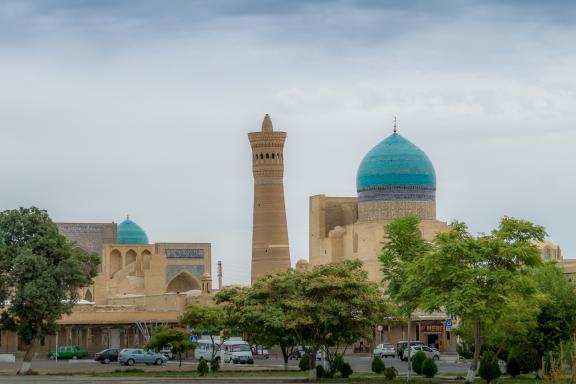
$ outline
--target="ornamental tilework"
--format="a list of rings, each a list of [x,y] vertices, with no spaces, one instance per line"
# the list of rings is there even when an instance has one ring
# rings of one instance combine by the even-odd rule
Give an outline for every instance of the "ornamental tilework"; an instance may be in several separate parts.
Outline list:
[[[166,281],[168,282],[175,276],[182,271],[187,271],[199,280],[201,280],[205,270],[203,265],[168,265],[166,268]]]

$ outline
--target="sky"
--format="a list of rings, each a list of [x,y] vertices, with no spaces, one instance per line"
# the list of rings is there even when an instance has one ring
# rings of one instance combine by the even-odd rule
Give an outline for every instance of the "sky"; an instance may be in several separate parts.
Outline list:
[[[550,240],[561,245],[564,258],[576,258],[576,241],[574,236],[576,141],[576,5],[572,1],[440,0],[436,1],[210,0],[36,0],[0,0],[0,210],[33,205],[47,210],[56,222],[121,222],[127,215],[144,228],[152,242],[212,242],[213,272],[219,259],[223,262],[224,284],[248,284],[250,276],[253,183],[248,132],[259,131],[265,113],[270,113],[275,129],[289,133],[285,147],[285,193],[292,262],[308,258],[308,203],[310,195],[356,196],[355,173],[365,153],[391,133],[395,115],[400,133],[428,153],[437,173],[437,211],[439,221],[465,221],[473,233],[489,232],[504,215],[530,220],[546,227]]]

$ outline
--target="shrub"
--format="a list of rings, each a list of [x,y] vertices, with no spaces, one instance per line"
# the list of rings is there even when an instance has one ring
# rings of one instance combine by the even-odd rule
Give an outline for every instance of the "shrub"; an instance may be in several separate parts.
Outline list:
[[[412,358],[412,360],[411,365],[414,372],[418,374],[422,374],[422,364],[427,357],[425,353],[422,351],[418,351]]]
[[[385,368],[385,364],[380,357],[376,356],[372,358],[371,369],[374,373],[379,374],[383,372],[386,367]]]
[[[421,373],[427,377],[428,378],[433,378],[436,374],[438,370],[436,363],[430,358],[425,358],[421,365]]]
[[[535,349],[524,345],[512,348],[509,355],[514,357],[518,362],[520,366],[520,372],[524,373],[528,373],[534,371],[538,369],[539,361],[539,357],[538,353]]]
[[[197,369],[198,372],[200,376],[204,376],[208,373],[209,369],[208,365],[205,359],[200,359]]]
[[[310,370],[309,354],[308,353],[304,353],[301,358],[298,365],[300,370],[302,371],[306,371]]]
[[[211,371],[215,372],[219,370],[220,366],[219,364],[220,360],[219,358],[216,358],[212,360],[210,366]]]
[[[384,375],[387,381],[393,381],[396,377],[398,373],[395,367],[389,367],[384,369]]]
[[[318,365],[316,367],[316,377],[317,379],[321,379],[321,378],[325,377],[325,371],[323,367],[324,366]]]
[[[506,367],[506,371],[508,374],[514,378],[521,372],[521,367],[519,361],[513,356],[509,356]]]
[[[480,360],[480,364],[479,373],[481,377],[487,381],[487,383],[490,383],[496,379],[501,375],[500,368],[498,362],[498,360],[493,352],[488,351],[483,353]]]
[[[349,363],[345,362],[343,362],[339,368],[340,373],[342,378],[348,378],[353,372],[353,371]]]
[[[336,354],[334,357],[334,358],[330,363],[330,368],[332,372],[336,372],[341,370],[341,367],[343,363],[344,365],[344,360],[342,356],[340,354]]]

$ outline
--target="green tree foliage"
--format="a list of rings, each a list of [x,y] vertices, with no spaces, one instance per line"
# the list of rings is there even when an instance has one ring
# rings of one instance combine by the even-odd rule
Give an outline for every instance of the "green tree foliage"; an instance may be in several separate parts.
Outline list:
[[[428,378],[433,378],[436,374],[438,370],[436,363],[430,358],[426,358],[422,361],[421,368],[421,373]]]
[[[4,328],[15,331],[29,346],[19,373],[26,374],[30,366],[39,339],[47,335],[55,334],[57,330],[57,321],[62,315],[71,313],[74,304],[78,301],[80,288],[90,285],[97,272],[99,261],[98,255],[82,252],[58,233],[57,227],[49,217],[46,211],[33,207],[0,212],[0,308],[1,314],[0,323]]]
[[[384,301],[378,285],[369,281],[360,261],[355,260],[315,267],[311,272],[302,273],[292,270],[258,280],[253,287],[241,293],[237,293],[237,298],[221,296],[220,301],[230,304],[231,308],[225,305],[233,315],[229,317],[254,336],[259,332],[266,335],[258,336],[260,340],[270,343],[277,340],[283,340],[288,346],[293,344],[311,346],[307,354],[309,375],[310,380],[315,380],[316,355],[321,347],[347,345],[351,344],[361,337],[369,337],[372,333],[372,326],[385,315]]]
[[[423,351],[419,351],[417,352],[416,352],[412,359],[412,368],[416,374],[422,374],[422,364],[427,357],[425,353]]]
[[[487,351],[482,354],[480,363],[479,374],[484,380],[486,380],[488,384],[500,377],[501,373],[497,358],[495,354],[491,351]]]
[[[181,369],[182,359],[182,354],[195,349],[195,344],[189,340],[189,334],[175,329],[164,327],[156,328],[152,336],[145,346],[146,350],[150,349],[159,351],[165,347],[170,345],[173,353],[178,355],[179,365]]]
[[[198,364],[197,369],[199,375],[203,377],[204,376],[209,372],[209,367],[205,359],[201,359]]]
[[[506,371],[508,374],[514,378],[521,373],[521,366],[519,362],[516,357],[512,356],[509,356],[508,361],[507,359]]]
[[[562,272],[555,263],[546,263],[541,267],[534,271],[533,277],[540,292],[544,295],[545,299],[540,306],[540,310],[536,319],[536,326],[532,329],[528,338],[529,345],[537,351],[539,363],[546,352],[556,350],[562,342],[569,342],[574,334],[576,334],[576,286],[571,282],[567,281]]]
[[[218,350],[216,340],[216,336],[225,336],[226,332],[226,327],[229,322],[227,318],[226,313],[222,307],[209,307],[205,306],[189,305],[180,318],[180,323],[191,328],[193,330],[199,334],[207,333],[211,340],[213,346],[212,351],[211,361],[216,361],[216,354]],[[224,343],[224,337],[220,337],[220,342]]]
[[[378,356],[374,356],[371,363],[371,370],[375,373],[379,374],[383,372],[386,367],[385,368],[385,364],[382,359]]]
[[[411,341],[411,330],[410,326],[412,314],[417,308],[420,298],[420,283],[415,279],[408,279],[409,268],[411,264],[429,254],[431,250],[431,245],[422,239],[419,227],[420,220],[414,216],[399,217],[385,226],[386,240],[382,254],[379,258],[383,275],[383,281],[386,286],[386,292],[390,298],[397,306],[398,315],[407,319],[408,327],[407,337]],[[408,373],[410,376],[410,348],[408,348]]]
[[[339,368],[339,370],[341,377],[345,379],[349,377],[353,372],[353,370],[348,362],[343,362]]]
[[[434,242],[434,251],[425,257],[418,258],[409,264],[406,274],[408,278],[407,287],[416,287],[421,295],[419,302],[420,308],[426,311],[443,310],[459,316],[465,323],[472,324],[474,337],[474,354],[468,374],[467,381],[473,381],[479,358],[481,347],[481,330],[504,313],[509,303],[537,295],[537,290],[533,280],[529,276],[531,269],[541,264],[540,254],[533,241],[542,241],[545,234],[544,229],[529,222],[505,217],[500,222],[499,226],[488,235],[483,234],[475,238],[469,233],[465,224],[456,222],[452,224],[448,232],[438,234]]]
[[[268,346],[279,345],[284,359],[284,369],[288,370],[288,359],[297,341],[294,332],[286,326],[288,320],[284,302],[293,296],[294,289],[287,287],[278,291],[273,290],[269,287],[274,276],[267,276],[257,280],[251,288],[231,288],[220,291],[216,296],[216,301],[223,304],[229,320],[228,329],[236,328],[241,333],[246,334],[249,340],[254,343]]]

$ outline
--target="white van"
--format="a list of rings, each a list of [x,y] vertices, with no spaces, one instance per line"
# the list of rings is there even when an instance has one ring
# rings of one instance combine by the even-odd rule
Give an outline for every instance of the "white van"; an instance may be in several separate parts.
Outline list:
[[[194,353],[197,360],[203,359],[209,362],[211,361],[213,355],[215,360],[223,360],[226,364],[231,362],[235,364],[242,363],[253,364],[254,362],[250,345],[239,337],[232,337],[224,342],[223,352],[220,349],[220,337],[214,337],[214,345],[209,337],[204,337],[198,341],[198,345]]]

